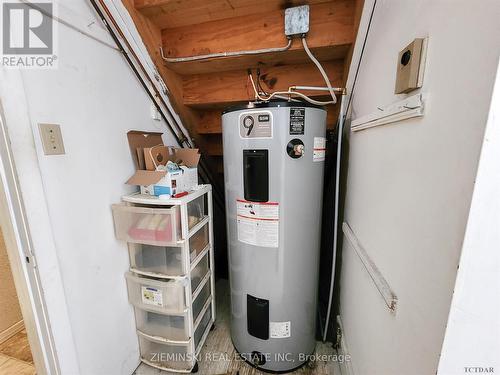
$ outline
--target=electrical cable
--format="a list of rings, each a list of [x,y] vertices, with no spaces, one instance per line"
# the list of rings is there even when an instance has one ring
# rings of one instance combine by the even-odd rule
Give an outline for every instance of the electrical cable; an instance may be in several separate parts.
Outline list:
[[[266,102],[279,95],[289,95],[287,96],[295,95],[300,97],[312,104],[322,106],[330,104],[336,104],[332,101],[318,101],[310,98],[304,94],[299,92],[293,91],[289,89],[288,91],[277,91],[272,93],[266,97],[262,97],[259,93],[254,82],[252,74],[248,74],[255,94],[255,98],[260,100]]]
[[[247,55],[252,55],[268,53],[284,52],[290,48],[292,44],[292,39],[289,37],[287,46],[281,47],[271,48],[252,50],[248,50],[229,52],[214,53],[202,55],[185,57],[170,58],[164,55],[162,46],[160,46],[160,50],[162,59],[167,62],[171,63],[186,62],[203,60],[215,58],[228,57],[235,57]]]
[[[258,81],[256,86],[250,69],[248,73],[255,94],[255,98],[265,102],[270,100],[274,97],[279,97],[282,95],[287,95],[290,101],[292,95],[298,96],[312,104],[319,105],[337,104],[337,99],[335,95],[335,91],[344,93],[345,90],[341,88],[333,88],[326,72],[320,62],[314,57],[307,44],[305,36],[302,36],[302,43],[305,51],[311,60],[316,66],[320,72],[327,86],[327,88],[332,98],[332,101],[319,101],[310,98],[304,94],[294,90],[301,87],[299,86],[292,86],[288,88],[288,91],[278,91],[268,94],[263,90],[260,84],[260,70],[257,71],[257,77]],[[312,87],[311,90],[321,90],[324,88],[316,88]],[[307,86],[303,86],[302,87],[309,87]]]
[[[305,36],[303,37],[302,38],[302,42],[304,49],[309,57],[317,67],[325,81],[326,84],[332,97],[333,104],[337,103],[337,99],[336,97],[333,89],[326,73],[324,69],[320,63],[314,56],[309,49],[306,40]]]

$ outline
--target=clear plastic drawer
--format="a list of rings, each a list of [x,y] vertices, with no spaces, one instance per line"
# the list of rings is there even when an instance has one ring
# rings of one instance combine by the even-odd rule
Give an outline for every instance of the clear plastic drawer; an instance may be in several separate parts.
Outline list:
[[[136,326],[138,331],[150,336],[160,337],[167,340],[176,341],[188,341],[190,337],[188,322],[189,322],[189,309],[180,315],[171,315],[136,307],[135,310]],[[196,322],[211,295],[210,290],[210,282],[207,282],[196,298],[193,302],[193,321]]]
[[[184,371],[188,371],[195,365],[195,353],[191,351],[191,342],[185,343],[172,343],[155,338],[147,336],[138,332],[141,359],[145,362],[153,366],[165,369],[168,369]]]
[[[206,276],[209,271],[209,252],[207,252],[191,271],[191,289],[193,293],[197,288],[200,284],[201,282]]]
[[[207,301],[211,296],[211,287],[210,278],[208,278],[208,279],[203,287],[199,293],[196,297],[193,302],[192,308],[193,312],[193,321],[196,321],[198,318],[200,313],[207,302]]]
[[[128,245],[129,249],[130,265],[132,269],[142,272],[151,273],[156,273],[168,276],[181,276],[187,273],[189,266],[185,260],[182,247],[155,246],[153,245],[129,243]]]
[[[145,277],[138,276],[130,272],[125,274],[127,281],[129,299],[130,303],[137,307],[155,311],[173,314],[182,314],[186,308],[186,287],[187,279],[175,280],[161,280]]]
[[[181,226],[179,208],[175,206],[170,208],[155,208],[128,206],[124,204],[116,204],[112,206],[115,228],[115,234],[117,238],[128,242],[148,244],[161,246],[164,245],[172,245],[177,243],[181,238]]]
[[[195,331],[194,336],[194,340],[195,350],[198,351],[198,346],[200,343],[203,336],[208,328],[209,324],[210,326],[212,322],[212,309],[210,304],[209,306],[202,318]]]
[[[190,257],[191,261],[195,259],[205,249],[209,243],[209,224],[208,222],[189,238]]]
[[[136,307],[135,310],[136,326],[139,331],[151,336],[158,336],[169,340],[178,341],[188,341],[190,337],[188,323],[189,315],[187,311],[182,315],[167,315],[152,311],[141,309]]]
[[[205,216],[207,216],[207,210],[206,212],[207,206],[205,201],[206,197],[206,194],[193,200],[187,204],[188,220],[188,228],[190,229],[192,228],[201,221],[202,221]]]

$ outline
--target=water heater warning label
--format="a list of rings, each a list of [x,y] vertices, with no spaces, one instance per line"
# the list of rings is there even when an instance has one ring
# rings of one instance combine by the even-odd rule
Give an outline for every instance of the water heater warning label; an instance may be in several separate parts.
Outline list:
[[[270,333],[270,337],[273,338],[286,338],[291,337],[291,323],[292,322],[289,321],[285,322],[271,322],[269,323]]]
[[[289,134],[292,135],[304,135],[305,119],[305,108],[297,108],[291,107],[290,110],[290,121]]]
[[[313,154],[313,162],[320,162],[325,160],[326,148],[326,138],[322,137],[314,137]]]
[[[253,202],[239,199],[236,201],[237,209],[237,232],[239,241],[247,244],[264,247],[279,247],[279,202],[267,202],[263,203]]]

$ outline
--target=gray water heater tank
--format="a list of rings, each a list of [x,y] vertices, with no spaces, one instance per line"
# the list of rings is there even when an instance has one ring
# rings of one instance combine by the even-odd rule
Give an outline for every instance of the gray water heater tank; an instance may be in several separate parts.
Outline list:
[[[314,351],[317,307],[317,293],[325,149],[326,111],[322,108],[303,103],[282,101],[249,105],[227,109],[222,116],[226,210],[228,235],[231,300],[231,335],[234,346],[243,358],[263,370],[285,372],[301,366]]]

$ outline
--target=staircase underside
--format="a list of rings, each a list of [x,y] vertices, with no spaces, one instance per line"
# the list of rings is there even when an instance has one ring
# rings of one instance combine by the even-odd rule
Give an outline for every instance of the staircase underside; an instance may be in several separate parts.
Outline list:
[[[255,99],[247,75],[248,69],[260,69],[260,84],[266,92],[286,90],[293,85],[326,86],[317,68],[310,60],[303,49],[300,39],[295,38],[289,50],[277,53],[219,58],[199,61],[168,63],[163,60],[160,53],[160,46],[167,57],[182,57],[222,52],[281,47],[288,43],[284,35],[284,10],[292,6],[310,4],[310,26],[307,41],[312,52],[325,68],[333,86],[344,87],[364,0],[312,0],[306,1],[284,0],[123,0],[158,70],[170,92],[170,100],[203,156],[220,190],[223,186],[221,111],[225,107]],[[333,129],[337,120],[339,109],[338,105],[328,105],[327,127]],[[324,92],[303,92],[316,99],[328,99]]]

